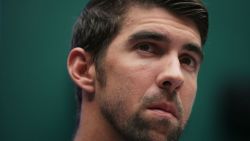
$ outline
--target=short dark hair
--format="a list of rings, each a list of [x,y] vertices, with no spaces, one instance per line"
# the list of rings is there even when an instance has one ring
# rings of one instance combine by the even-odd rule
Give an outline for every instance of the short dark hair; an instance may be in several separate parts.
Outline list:
[[[201,0],[90,0],[89,2],[83,10],[80,15],[74,26],[73,33],[72,43],[71,48],[80,47],[84,49],[92,55],[92,59],[95,63],[95,65],[98,74],[98,64],[100,63],[100,59],[103,54],[108,46],[116,36],[120,30],[126,13],[130,6],[136,5],[149,6],[154,6],[169,10],[170,11],[179,16],[185,17],[193,21],[196,25],[199,31],[201,39],[202,45],[204,45],[207,37],[208,29],[208,12]],[[78,111],[79,110],[82,102],[82,92],[81,88],[77,88]]]

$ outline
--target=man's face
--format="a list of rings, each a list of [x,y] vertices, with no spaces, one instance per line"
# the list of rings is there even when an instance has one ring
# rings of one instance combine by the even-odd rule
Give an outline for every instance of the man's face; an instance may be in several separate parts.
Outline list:
[[[184,18],[179,18],[167,11],[159,8],[152,8],[132,7],[126,15],[121,31],[108,47],[106,54],[101,65],[104,77],[100,77],[96,83],[96,99],[105,120],[126,139],[131,141],[135,140],[146,141],[168,141],[177,139],[180,132],[184,127],[189,117],[196,94],[197,78],[199,67],[202,59],[201,48],[201,40],[197,29],[193,22]],[[101,85],[100,81],[104,81],[105,85]]]

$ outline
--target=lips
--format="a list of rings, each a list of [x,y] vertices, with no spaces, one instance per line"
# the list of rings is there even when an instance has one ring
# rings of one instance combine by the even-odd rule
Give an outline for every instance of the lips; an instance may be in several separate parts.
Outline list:
[[[150,110],[156,112],[164,114],[162,115],[167,114],[165,115],[170,114],[177,119],[179,119],[178,113],[176,107],[177,106],[173,106],[175,105],[169,103],[163,102],[164,103],[159,103],[150,105],[148,108]]]

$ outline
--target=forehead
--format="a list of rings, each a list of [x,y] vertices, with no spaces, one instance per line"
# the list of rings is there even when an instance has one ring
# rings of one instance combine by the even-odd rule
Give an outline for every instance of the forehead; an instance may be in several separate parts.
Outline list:
[[[149,7],[135,5],[128,9],[128,10],[124,17],[120,34],[124,33],[125,32],[135,32],[141,30],[146,30],[159,32],[164,34],[163,32],[167,33],[171,30],[178,34],[182,34],[182,32],[186,32],[184,33],[194,40],[200,45],[201,43],[200,35],[197,27],[193,21],[189,19],[184,17],[178,16],[165,9],[153,6]]]

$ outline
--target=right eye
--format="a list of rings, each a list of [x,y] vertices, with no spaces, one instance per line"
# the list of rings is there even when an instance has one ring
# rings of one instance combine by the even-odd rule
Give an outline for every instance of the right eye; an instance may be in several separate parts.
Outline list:
[[[141,43],[139,44],[138,45],[137,43],[136,48],[139,52],[144,53],[152,54],[156,53],[156,51],[155,46],[149,43]]]

